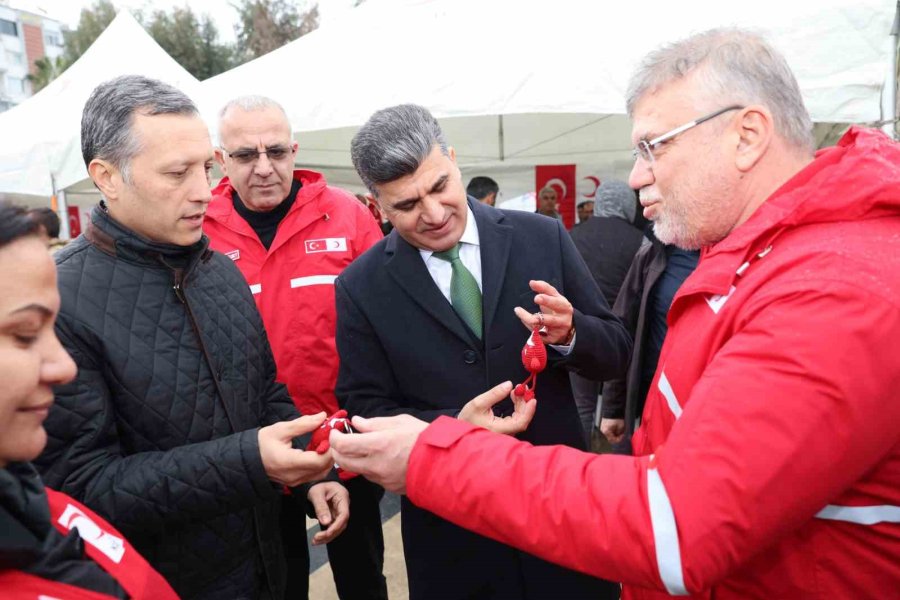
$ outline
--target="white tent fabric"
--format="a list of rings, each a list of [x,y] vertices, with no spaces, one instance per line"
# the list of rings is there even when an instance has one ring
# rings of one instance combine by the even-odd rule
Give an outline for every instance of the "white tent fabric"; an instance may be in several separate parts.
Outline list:
[[[0,130],[3,142],[0,146],[0,193],[16,196],[21,195],[49,197],[55,189],[62,189],[87,179],[80,149],[80,124],[83,107],[92,90],[100,83],[123,74],[139,74],[165,81],[184,91],[196,101],[200,93],[199,82],[164,51],[127,11],[121,10],[109,26],[80,58],[59,77],[33,97],[6,112],[0,114]]]
[[[706,0],[625,2],[514,0],[370,0],[333,27],[325,27],[260,58],[202,83],[206,97],[217,100],[204,110],[213,129],[218,106],[239,92],[269,95],[284,104],[300,144],[299,163],[323,171],[332,183],[360,188],[349,158],[349,143],[355,130],[377,109],[407,101],[426,105],[440,120],[466,174],[491,174],[510,197],[533,188],[534,164],[578,164],[580,174],[625,177],[630,167],[629,124],[623,113],[627,79],[642,56],[658,45],[716,26],[739,26],[763,32],[786,56],[798,78],[808,108],[817,123],[873,122],[881,119],[880,98],[891,56],[889,35],[895,0],[758,0],[752,4]]]

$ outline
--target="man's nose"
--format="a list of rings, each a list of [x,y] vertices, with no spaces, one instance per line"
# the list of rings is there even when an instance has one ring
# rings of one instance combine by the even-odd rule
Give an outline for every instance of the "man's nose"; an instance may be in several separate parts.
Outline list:
[[[212,199],[209,176],[205,171],[201,171],[191,177],[189,192],[189,200],[196,202],[209,203]]]
[[[629,176],[628,185],[635,190],[639,190],[650,185],[655,181],[653,172],[650,163],[639,156],[635,161]]]
[[[434,224],[439,223],[443,221],[444,211],[443,207],[439,200],[431,196],[427,196],[422,200],[423,211],[422,213],[423,219],[429,223]]]
[[[254,172],[258,175],[264,177],[272,173],[273,169],[272,163],[266,152],[261,152],[257,160],[254,165]]]

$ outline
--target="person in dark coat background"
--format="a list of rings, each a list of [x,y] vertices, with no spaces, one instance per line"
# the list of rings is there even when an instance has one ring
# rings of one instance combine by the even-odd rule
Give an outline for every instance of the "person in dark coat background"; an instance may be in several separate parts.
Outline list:
[[[687,277],[696,269],[699,259],[699,250],[684,250],[672,245],[664,245],[653,236],[650,228],[651,243],[643,245],[638,251],[623,283],[613,309],[614,313],[622,319],[634,339],[633,352],[626,379],[605,382],[602,391],[602,401],[600,431],[613,446],[614,453],[631,454],[630,439],[639,422],[650,385],[654,376],[663,343],[668,330],[667,315],[675,295]]]
[[[616,180],[603,181],[598,188],[594,205],[594,217],[586,220],[571,230],[570,234],[574,243],[602,292],[609,306],[613,306],[621,286],[636,253],[645,239],[641,231],[633,225],[637,205],[634,191],[624,182]],[[570,376],[574,396],[580,419],[588,442],[594,426],[594,417],[602,384],[573,373]]]

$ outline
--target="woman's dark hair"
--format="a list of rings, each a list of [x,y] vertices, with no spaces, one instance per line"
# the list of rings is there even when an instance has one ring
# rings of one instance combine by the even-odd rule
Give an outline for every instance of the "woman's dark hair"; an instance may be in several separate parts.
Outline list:
[[[4,201],[0,201],[0,248],[20,238],[30,235],[38,234],[40,225],[32,218],[28,214],[27,209],[12,205]]]
[[[52,239],[59,238],[60,232],[60,221],[58,216],[54,210],[50,208],[37,208],[28,210],[28,215],[40,225],[43,227],[48,237]]]

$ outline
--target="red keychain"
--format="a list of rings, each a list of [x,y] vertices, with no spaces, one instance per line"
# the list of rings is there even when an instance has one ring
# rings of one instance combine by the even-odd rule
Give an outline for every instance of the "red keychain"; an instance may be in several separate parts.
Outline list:
[[[527,401],[531,400],[535,397],[534,390],[536,386],[537,374],[545,369],[547,362],[547,355],[546,348],[540,334],[542,330],[547,331],[543,327],[543,319],[541,314],[541,327],[535,327],[522,350],[522,360],[524,368],[531,373],[523,383],[516,385],[514,392],[516,396],[522,397]]]
[[[339,410],[324,421],[320,427],[313,432],[307,450],[314,451],[321,455],[327,452],[330,446],[329,441],[329,435],[332,430],[336,430],[345,433],[354,433],[346,410]],[[336,463],[335,465],[339,478],[343,481],[349,480],[359,475],[358,474],[343,470]]]

